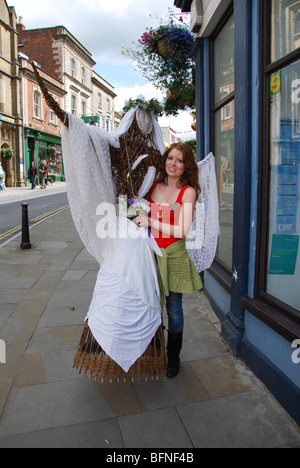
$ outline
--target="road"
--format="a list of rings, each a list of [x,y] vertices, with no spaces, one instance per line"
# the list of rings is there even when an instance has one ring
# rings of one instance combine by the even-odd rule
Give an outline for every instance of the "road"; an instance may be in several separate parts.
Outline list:
[[[64,208],[68,205],[67,194],[65,192],[37,198],[25,199],[21,201],[16,201],[0,205],[0,246],[19,232],[21,232],[22,216],[22,210],[21,203],[28,203],[28,216],[30,224],[31,225],[52,214]]]

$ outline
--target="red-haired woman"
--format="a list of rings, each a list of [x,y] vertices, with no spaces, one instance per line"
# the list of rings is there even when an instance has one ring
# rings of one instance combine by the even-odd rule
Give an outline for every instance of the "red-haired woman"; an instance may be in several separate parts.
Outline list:
[[[184,320],[182,304],[183,293],[191,293],[202,288],[202,283],[194,265],[188,255],[185,240],[191,228],[196,201],[201,191],[198,181],[198,167],[191,147],[185,143],[174,143],[165,152],[162,159],[162,165],[158,180],[154,185],[150,193],[151,210],[148,217],[141,213],[136,219],[137,225],[141,227],[151,227],[151,232],[162,252],[163,257],[157,257],[159,274],[159,281],[162,294],[166,296],[166,306],[169,320],[168,329],[168,362],[167,375],[170,379],[178,374],[180,365],[180,351],[182,347]]]

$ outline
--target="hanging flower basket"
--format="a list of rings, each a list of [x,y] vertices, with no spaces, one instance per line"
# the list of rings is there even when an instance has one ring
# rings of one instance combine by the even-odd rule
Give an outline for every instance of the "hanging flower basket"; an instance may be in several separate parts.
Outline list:
[[[181,83],[177,83],[176,86],[167,92],[167,96],[164,103],[164,107],[166,115],[177,115],[179,110],[194,109],[195,105],[195,87],[191,84],[187,84],[189,85],[183,87]]]
[[[172,20],[167,24],[162,25],[155,29],[148,28],[138,41],[138,46],[136,50],[129,49],[123,50],[123,54],[127,55],[133,59],[137,66],[137,69],[142,72],[143,76],[160,89],[169,89],[170,83],[177,79],[180,74],[180,81],[187,83],[190,81],[191,70],[194,63],[191,51],[194,45],[195,39],[187,25],[181,24],[175,24]]]
[[[11,148],[4,148],[2,149],[1,150],[1,155],[3,159],[8,161],[9,160],[13,157],[13,152]]]
[[[172,57],[175,51],[174,48],[174,46],[163,39],[162,39],[158,41],[158,51],[161,56],[165,58],[169,58]]]
[[[131,57],[137,65],[137,70],[141,71],[144,77],[154,84],[157,89],[167,92],[168,98],[164,106],[164,114],[170,114],[177,115],[178,111],[188,108],[193,108],[195,104],[195,98],[185,94],[190,94],[190,87],[193,80],[192,72],[194,65],[194,59],[192,55],[192,51],[195,39],[188,25],[180,24],[175,24],[172,19],[168,24],[163,24],[155,29],[148,27],[144,33],[138,41],[138,46],[137,50],[128,50],[122,52]],[[181,96],[182,100],[178,101]]]

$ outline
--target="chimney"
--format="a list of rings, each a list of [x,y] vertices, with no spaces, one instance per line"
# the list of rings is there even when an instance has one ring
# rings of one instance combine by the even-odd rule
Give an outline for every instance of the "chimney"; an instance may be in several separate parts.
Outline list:
[[[24,31],[26,29],[24,25],[23,24],[23,17],[19,16],[18,18],[17,29],[18,32]]]

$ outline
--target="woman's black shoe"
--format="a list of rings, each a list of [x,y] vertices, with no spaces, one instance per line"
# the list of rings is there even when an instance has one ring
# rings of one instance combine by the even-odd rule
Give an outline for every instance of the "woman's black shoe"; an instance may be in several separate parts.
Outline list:
[[[180,359],[179,357],[182,346],[183,337],[183,333],[176,333],[168,332],[168,341],[167,350],[168,362],[166,374],[167,378],[172,378],[177,376],[179,372],[180,368]]]
[[[167,367],[166,376],[169,378],[173,378],[177,376],[179,372],[180,368],[180,365],[176,366],[178,367],[169,367],[169,366]]]

